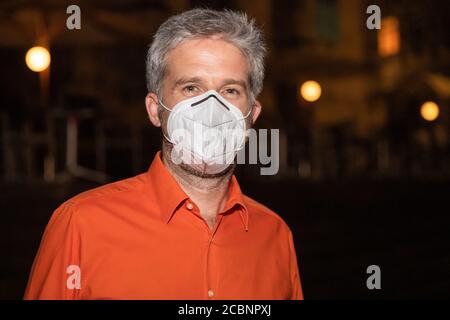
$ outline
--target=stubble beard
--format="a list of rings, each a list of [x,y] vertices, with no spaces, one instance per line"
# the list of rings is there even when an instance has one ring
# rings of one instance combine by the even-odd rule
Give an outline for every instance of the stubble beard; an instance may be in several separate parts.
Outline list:
[[[184,185],[189,185],[197,188],[206,189],[213,189],[224,183],[228,182],[234,172],[236,166],[235,161],[225,169],[218,173],[211,174],[203,172],[187,164],[183,163],[177,164],[172,160],[171,155],[174,146],[163,137],[162,142],[162,161],[175,176],[177,180]]]

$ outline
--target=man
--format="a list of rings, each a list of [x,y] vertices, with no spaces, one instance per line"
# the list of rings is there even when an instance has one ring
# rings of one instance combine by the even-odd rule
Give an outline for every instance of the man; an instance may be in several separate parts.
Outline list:
[[[245,144],[245,133],[260,115],[261,105],[256,99],[262,88],[264,72],[263,62],[265,50],[261,32],[243,13],[194,9],[168,19],[157,31],[147,57],[148,94],[145,101],[150,122],[162,130],[162,151],[157,153],[148,172],[82,193],[65,202],[55,211],[47,227],[33,265],[25,295],[27,299],[303,299],[292,234],[289,228],[279,216],[264,206],[242,194],[233,172],[236,153]]]

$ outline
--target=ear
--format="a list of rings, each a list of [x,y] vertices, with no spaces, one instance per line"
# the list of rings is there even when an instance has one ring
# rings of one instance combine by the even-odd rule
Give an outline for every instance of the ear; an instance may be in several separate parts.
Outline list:
[[[253,106],[252,119],[252,124],[254,124],[259,116],[261,112],[262,107],[260,102],[257,100],[256,99]]]
[[[156,94],[154,93],[148,93],[145,99],[145,103],[148,116],[150,120],[154,126],[159,127],[161,126],[161,122],[159,118],[158,111],[158,98]]]

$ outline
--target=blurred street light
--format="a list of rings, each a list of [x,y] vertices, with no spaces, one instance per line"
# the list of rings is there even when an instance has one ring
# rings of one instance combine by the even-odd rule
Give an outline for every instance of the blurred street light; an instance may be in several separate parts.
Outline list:
[[[33,72],[37,72],[39,76],[40,94],[42,109],[46,124],[46,129],[47,151],[44,161],[44,179],[47,181],[53,181],[55,177],[55,154],[56,144],[54,134],[54,128],[48,103],[49,95],[49,91],[50,71],[49,67],[51,60],[49,50],[42,46],[34,46],[28,50],[25,56],[25,61],[28,68]]]
[[[49,51],[45,48],[41,46],[35,46],[28,50],[26,54],[25,59],[27,65],[29,69],[35,72],[41,72],[48,68],[50,64],[51,58]]]
[[[311,154],[310,155],[309,164],[302,164],[301,168],[299,165],[299,174],[303,175],[304,174],[310,175],[312,179],[317,179],[321,177],[321,172],[319,150],[319,128],[316,117],[317,116],[316,107],[311,108],[307,108],[309,112],[310,119],[309,123],[310,137]],[[316,81],[312,80],[308,80],[301,84],[299,92],[301,97],[306,101],[312,103],[316,102],[321,96],[322,90],[320,84]]]
[[[320,98],[321,94],[321,87],[318,82],[311,80],[305,82],[301,85],[300,92],[300,93],[303,98],[304,99],[309,102],[314,102],[318,100]]]
[[[431,101],[426,101],[428,102],[423,103],[420,109],[421,116],[426,120],[429,121],[433,121],[438,117],[439,113],[439,107],[435,102]]]

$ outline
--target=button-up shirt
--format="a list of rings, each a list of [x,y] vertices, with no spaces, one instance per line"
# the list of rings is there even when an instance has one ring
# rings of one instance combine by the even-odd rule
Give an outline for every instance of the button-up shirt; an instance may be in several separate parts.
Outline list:
[[[198,207],[182,189],[163,163],[158,152],[146,173],[83,192],[66,201],[55,210],[46,228],[32,268],[24,298],[29,299],[303,299],[295,249],[291,230],[279,216],[263,205],[242,194],[236,178],[232,176],[229,183],[227,200],[224,209],[218,213],[215,226],[212,230],[200,214]]]

